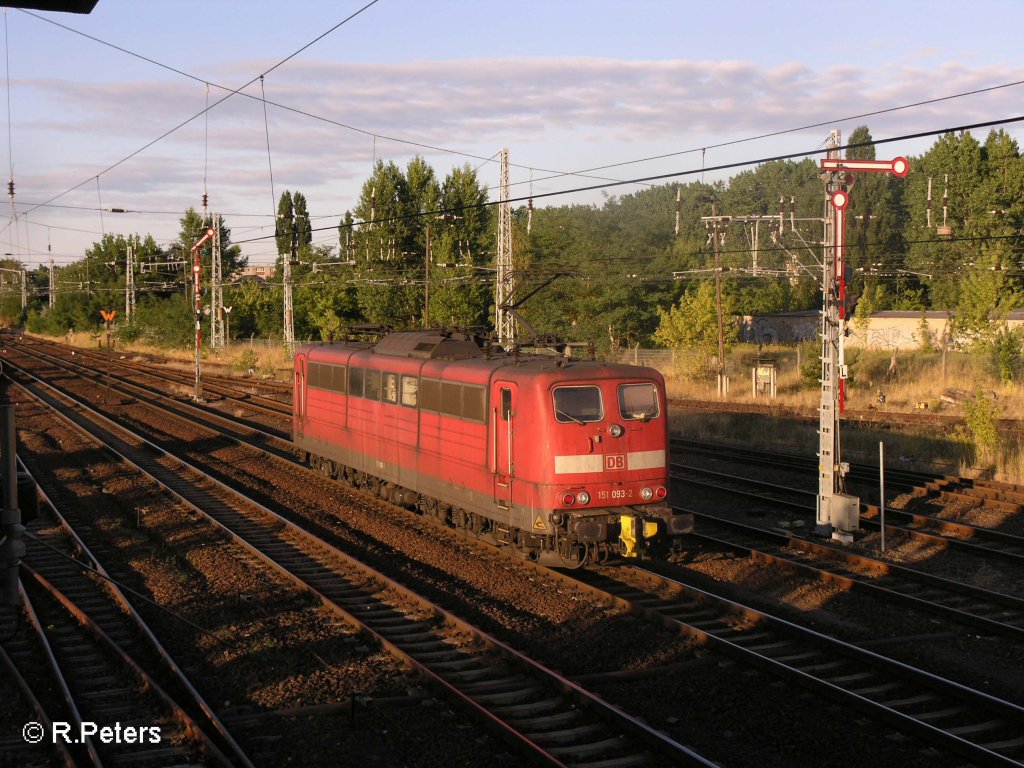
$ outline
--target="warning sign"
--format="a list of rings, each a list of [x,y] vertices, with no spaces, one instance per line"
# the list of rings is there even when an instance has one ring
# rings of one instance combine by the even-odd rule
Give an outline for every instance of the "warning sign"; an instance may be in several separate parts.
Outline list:
[[[546,530],[546,525],[541,515],[538,514],[535,519],[533,525],[533,529]]]

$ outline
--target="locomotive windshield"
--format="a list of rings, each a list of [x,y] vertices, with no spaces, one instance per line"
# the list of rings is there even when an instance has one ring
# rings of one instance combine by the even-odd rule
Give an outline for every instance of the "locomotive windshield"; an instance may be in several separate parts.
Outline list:
[[[556,387],[553,392],[554,402],[554,411],[557,421],[564,423],[582,423],[600,421],[603,417],[603,404],[600,387],[594,386],[572,386],[570,387]]]
[[[626,384],[618,386],[618,399],[621,418],[625,420],[646,420],[657,417],[659,413],[659,405],[657,391],[654,385],[649,383],[641,383],[639,384]]]

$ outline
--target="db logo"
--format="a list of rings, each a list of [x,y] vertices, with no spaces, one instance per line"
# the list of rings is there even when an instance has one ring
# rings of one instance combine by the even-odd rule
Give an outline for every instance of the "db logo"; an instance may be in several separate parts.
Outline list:
[[[606,454],[604,458],[604,467],[606,471],[613,470],[624,470],[626,467],[626,456],[623,454]]]

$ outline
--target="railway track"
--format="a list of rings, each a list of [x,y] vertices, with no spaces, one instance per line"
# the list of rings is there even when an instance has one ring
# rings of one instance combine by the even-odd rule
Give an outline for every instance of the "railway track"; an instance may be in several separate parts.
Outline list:
[[[723,547],[853,588],[869,592],[934,614],[985,633],[1001,635],[1016,640],[1024,640],[1024,600],[1011,596],[931,575],[834,546],[797,537],[790,532],[778,532],[752,526],[709,513],[692,511],[701,524],[692,536],[696,540]]]
[[[215,524],[241,545],[375,641],[403,663],[409,665],[521,747],[533,759],[548,764],[652,765],[665,763],[707,765],[711,763],[638,720],[611,707],[593,695],[338,550],[261,505],[246,498],[192,466],[171,457],[159,447],[51,388],[41,397],[129,463],[139,468],[173,495]]]
[[[991,529],[887,507],[885,530],[887,534],[897,534],[988,557],[996,557],[1015,564],[1024,565],[1024,537]],[[802,515],[806,521],[814,522],[816,491],[794,488],[753,478],[726,473],[674,462],[671,466],[673,482],[739,497],[763,506],[788,509]],[[881,529],[880,511],[877,506],[866,505],[861,520],[862,526],[874,530]],[[889,522],[893,517],[906,521],[906,525],[897,525]],[[699,481],[695,476],[706,478]]]
[[[124,591],[111,579],[105,567],[77,533],[71,522],[79,513],[67,507],[61,513],[44,489],[39,487],[40,517],[30,525],[25,563],[37,582],[56,597],[81,622],[86,622],[94,636],[102,637],[127,664],[139,666],[147,686],[151,680],[173,702],[179,722],[198,739],[217,764],[253,767],[252,762],[177,662],[163,646]]]
[[[607,601],[625,604],[692,637],[740,663],[792,681],[872,717],[901,732],[915,734],[926,742],[959,755],[977,765],[1018,766],[1024,764],[1024,708],[764,613],[681,582],[655,570],[630,566],[576,571],[570,576]],[[648,584],[638,584],[637,574]]]
[[[925,735],[927,739],[928,735],[927,732],[922,731],[920,735]],[[643,598],[641,599],[645,601],[648,598]],[[904,723],[904,729],[906,729],[906,725]],[[1007,764],[1005,763],[995,763],[998,764]],[[876,716],[878,716],[878,713],[876,713]]]
[[[994,481],[928,473],[889,466],[885,468],[885,479],[887,490],[895,493],[905,492],[920,498],[924,497],[956,501],[1011,513],[1024,512],[1024,486]],[[731,462],[742,461],[748,464],[790,470],[814,479],[817,475],[817,458],[783,453],[766,453],[758,450],[721,446],[673,437],[669,443],[676,452],[696,452]],[[868,495],[876,494],[879,480],[879,468],[874,465],[851,463],[845,480],[855,489],[861,489]],[[862,513],[871,516],[877,514],[878,506],[863,504]]]
[[[192,391],[194,384],[194,374],[174,370],[165,366],[150,365],[95,351],[69,348],[55,343],[34,339],[30,341],[14,341],[9,337],[3,341],[10,347],[57,365],[72,367],[80,371],[88,371],[92,376],[141,387],[155,394],[166,394],[168,384],[172,384],[183,390]],[[210,405],[228,405],[291,421],[290,386],[274,384],[272,393],[240,390],[265,389],[271,383],[235,379],[206,374],[202,379],[203,393]],[[163,389],[133,381],[132,376],[156,378],[162,382]],[[114,373],[117,369],[125,373]]]

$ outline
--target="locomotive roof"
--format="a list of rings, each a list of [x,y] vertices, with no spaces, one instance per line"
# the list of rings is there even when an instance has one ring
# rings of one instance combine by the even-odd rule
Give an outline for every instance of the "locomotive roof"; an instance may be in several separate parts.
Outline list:
[[[426,359],[442,359],[455,360],[484,357],[484,353],[473,336],[467,334],[425,330],[391,333],[380,340],[373,348],[374,353]]]
[[[433,330],[394,331],[375,343],[364,341],[349,341],[327,345],[312,345],[306,348],[311,360],[332,361],[332,351],[353,353],[364,352],[391,357],[458,363],[459,368],[466,371],[476,371],[486,377],[488,372],[500,368],[507,369],[505,375],[517,375],[513,370],[530,376],[541,371],[573,370],[575,374],[581,372],[581,366],[592,373],[599,370],[608,375],[640,377],[658,373],[654,370],[644,367],[529,352],[514,354],[497,347],[486,349],[482,347],[478,336],[468,333]],[[386,365],[382,359],[377,365]]]

